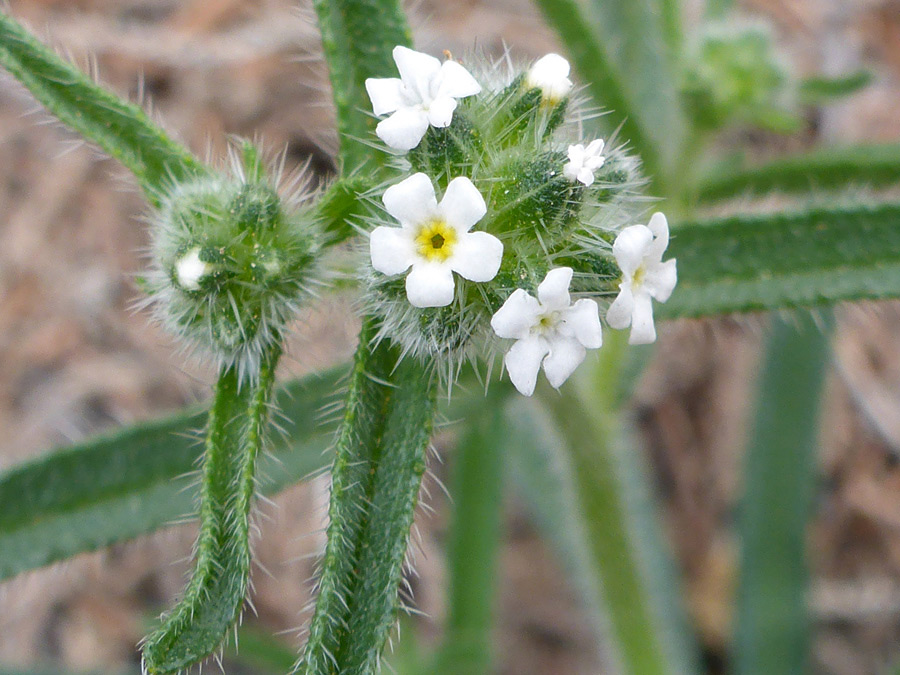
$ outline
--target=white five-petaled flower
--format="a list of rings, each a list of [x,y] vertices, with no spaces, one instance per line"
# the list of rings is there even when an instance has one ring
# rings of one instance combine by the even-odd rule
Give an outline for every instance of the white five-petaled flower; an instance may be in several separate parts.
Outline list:
[[[555,106],[569,93],[573,86],[573,82],[569,79],[570,65],[566,59],[556,53],[550,53],[536,61],[528,71],[525,82],[527,88],[531,89],[536,88],[540,89],[545,103],[551,106]]]
[[[572,268],[560,267],[549,271],[537,290],[537,299],[521,288],[513,292],[492,318],[491,325],[498,337],[517,340],[506,354],[504,362],[513,384],[522,395],[531,396],[535,388],[538,372],[542,365],[549,383],[556,388],[560,387],[584,359],[587,349],[598,349],[603,342],[597,303],[590,299],[580,299],[572,305],[568,289],[573,273]]]
[[[499,270],[503,252],[503,243],[490,233],[469,231],[487,213],[486,205],[476,186],[466,177],[457,177],[450,182],[441,202],[437,202],[431,179],[425,173],[417,173],[386,190],[383,199],[387,211],[400,222],[401,227],[378,226],[370,235],[370,252],[372,265],[377,271],[390,275],[400,274],[413,267],[406,278],[406,292],[410,303],[417,307],[437,307],[449,305],[453,301],[455,287],[453,272],[471,281],[484,282],[492,280]]]
[[[482,87],[467,70],[456,61],[449,59],[442,63],[436,58],[398,45],[392,52],[400,74],[400,78],[367,78],[365,85],[376,115],[391,114],[388,118],[380,122],[376,128],[376,134],[391,148],[407,151],[417,146],[430,125],[440,128],[449,126],[459,99],[478,94]]]
[[[662,257],[668,245],[669,233],[666,217],[658,212],[653,214],[648,225],[634,225],[623,229],[614,242],[613,253],[623,273],[619,294],[608,310],[607,320],[612,328],[621,329],[631,326],[629,344],[646,344],[654,342],[656,338],[651,298],[664,303],[669,298],[677,282],[676,259],[671,259],[662,263]]]
[[[200,290],[200,280],[212,271],[212,266],[199,258],[200,248],[196,247],[190,250],[175,262],[175,274],[179,285],[185,290],[194,291]]]
[[[586,148],[583,144],[570,145],[568,149],[568,157],[569,161],[564,168],[564,175],[571,180],[580,182],[586,186],[590,186],[594,181],[594,172],[602,167],[606,158],[601,154],[604,148],[604,142],[601,138],[590,142]]]

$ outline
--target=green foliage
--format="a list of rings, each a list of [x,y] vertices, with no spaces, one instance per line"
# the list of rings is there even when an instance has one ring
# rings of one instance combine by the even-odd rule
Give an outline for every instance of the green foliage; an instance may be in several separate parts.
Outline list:
[[[250,569],[250,515],[256,484],[257,459],[265,441],[269,418],[269,400],[280,351],[278,347],[265,356],[253,385],[243,380],[236,368],[229,368],[220,375],[209,417],[201,480],[200,511],[200,532],[196,547],[196,560],[194,572],[181,600],[164,619],[163,624],[146,639],[143,649],[144,668],[151,675],[159,673],[177,673],[212,654],[221,644],[227,632],[239,618],[248,586]]]
[[[351,377],[344,420],[341,427],[332,474],[332,493],[329,511],[328,541],[317,585],[319,592],[305,653],[294,671],[308,675],[344,674],[362,675],[374,672],[397,614],[399,585],[420,484],[426,465],[426,447],[431,434],[435,403],[435,378],[414,359],[401,359],[399,351],[386,341],[373,344],[376,333],[375,321],[367,319],[363,327]]]
[[[831,324],[826,318],[818,322],[806,314],[799,314],[791,320],[776,319],[769,342],[767,359],[758,387],[756,417],[746,460],[744,488],[739,527],[742,545],[736,638],[735,671],[739,675],[806,673],[809,664],[810,624],[807,608],[809,570],[806,560],[807,526],[812,509],[816,475],[820,399],[830,353],[828,334],[820,328]]]
[[[448,544],[449,571],[448,610],[444,641],[441,647],[435,672],[441,675],[462,675],[492,672],[492,632],[499,546],[501,537],[503,485],[505,457],[503,451],[510,428],[505,419],[503,402],[508,391],[499,386],[485,402],[481,413],[467,417],[463,434],[454,456],[454,476],[451,488],[454,499],[453,519]]]
[[[700,201],[707,202],[775,193],[804,195],[827,190],[843,190],[854,187],[886,187],[900,184],[900,144],[888,145],[868,145],[826,148],[775,159],[765,164],[732,170],[720,167],[705,176],[698,189]]]
[[[799,93],[804,103],[811,104],[818,104],[827,103],[833,100],[850,96],[860,91],[871,83],[875,77],[869,70],[860,70],[843,76],[833,77],[817,76],[804,79],[799,85]]]
[[[698,316],[722,313],[811,306],[844,301],[888,298],[900,296],[900,204],[887,204],[812,208],[800,211],[735,217],[685,224],[673,229],[669,253],[678,260],[679,283],[668,303],[659,307],[659,315],[666,317]]]
[[[126,102],[96,84],[77,68],[62,59],[40,42],[5,12],[0,11],[0,64],[12,74],[58,119],[120,161],[134,174],[150,201],[156,203],[161,195],[173,182],[207,174],[209,170],[186,149],[174,141],[150,119],[140,107]]]
[[[367,163],[383,164],[386,158],[384,153],[375,150],[368,144],[373,135],[375,120],[363,111],[371,108],[365,88],[365,80],[369,77],[384,77],[395,70],[390,51],[397,45],[412,46],[412,36],[405,16],[397,0],[314,0],[326,59],[328,63],[341,142],[340,158],[342,176],[350,175]],[[373,23],[373,17],[377,17],[377,28]]]

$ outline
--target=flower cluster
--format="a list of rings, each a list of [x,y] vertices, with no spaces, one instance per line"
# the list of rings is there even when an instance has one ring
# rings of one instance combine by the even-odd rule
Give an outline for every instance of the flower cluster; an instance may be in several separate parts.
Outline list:
[[[507,346],[503,361],[512,382],[522,394],[531,395],[542,367],[551,386],[560,387],[584,359],[588,350],[602,347],[601,307],[605,305],[607,323],[616,330],[631,327],[632,344],[656,340],[651,301],[666,302],[676,283],[675,260],[662,261],[668,242],[668,226],[664,214],[654,213],[647,226],[633,224],[640,211],[638,162],[608,140],[567,141],[583,128],[586,120],[569,77],[569,63],[559,55],[549,54],[522,71],[487,65],[474,75],[452,57],[444,61],[398,46],[393,52],[400,78],[367,79],[366,85],[376,116],[390,115],[376,126],[377,136],[396,153],[396,167],[409,176],[385,188],[382,199],[387,218],[377,221],[368,238],[371,270],[367,277],[371,309],[382,318],[382,337],[392,339],[414,356],[445,359],[451,368],[483,351]],[[184,264],[186,277],[201,268],[191,259]]]

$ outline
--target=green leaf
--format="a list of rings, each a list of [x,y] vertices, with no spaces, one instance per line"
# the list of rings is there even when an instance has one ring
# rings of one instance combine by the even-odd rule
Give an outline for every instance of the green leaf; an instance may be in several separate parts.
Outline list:
[[[685,224],[673,228],[669,254],[678,260],[678,286],[667,303],[657,306],[658,315],[665,318],[820,305],[846,301],[900,297],[900,204],[888,204],[806,209],[801,211],[733,217]]]
[[[257,459],[265,442],[269,416],[269,402],[277,363],[282,350],[278,347],[265,354],[254,383],[243,381],[238,366],[231,366],[220,374],[209,418],[200,487],[200,532],[196,546],[195,569],[181,600],[164,618],[162,625],[147,637],[142,651],[144,667],[149,674],[177,673],[208,657],[218,648],[240,616],[248,586],[251,560],[250,545],[250,513],[255,493]]]
[[[451,489],[454,503],[451,528],[448,541],[448,561],[449,581],[447,622],[435,672],[441,675],[463,675],[492,672],[492,635],[494,600],[496,594],[497,560],[501,532],[504,458],[503,447],[510,429],[504,422],[504,408],[502,403],[510,388],[494,387],[488,399],[482,402],[481,412],[466,417],[464,435],[453,456],[454,468]]]
[[[855,94],[870,84],[874,78],[872,72],[865,70],[860,70],[853,73],[837,77],[816,76],[805,79],[800,83],[799,92],[804,103],[811,104],[817,104],[826,103],[833,99],[838,99]]]
[[[165,132],[152,122],[141,108],[125,101],[94,83],[88,76],[50,50],[5,12],[0,11],[0,66],[4,67],[26,87],[38,101],[63,123],[97,145],[128,168],[135,176],[150,200],[156,204],[160,193],[175,181],[205,173],[209,170],[185,148],[171,139]]]
[[[806,194],[830,190],[843,190],[853,187],[885,187],[900,184],[900,145],[866,145],[860,146],[827,148],[781,158],[762,165],[734,170],[716,168],[699,183],[698,194],[701,202],[711,202],[771,193],[794,194]]]
[[[633,0],[626,2],[595,0],[585,3],[574,0],[536,0],[551,26],[556,30],[572,59],[576,69],[597,104],[613,112],[605,118],[613,127],[621,123],[621,137],[642,160],[648,176],[660,186],[678,178],[672,175],[681,158],[686,135],[686,124],[676,84],[679,75],[664,36],[663,20],[655,0]],[[667,14],[666,21],[670,25],[676,18]]]
[[[53,452],[0,474],[0,580],[82,553],[136,537],[195,514],[196,508],[194,492],[188,489],[197,478],[189,474],[195,469],[204,448],[195,435],[203,428],[206,413],[195,409],[134,427]],[[329,458],[323,452],[329,447],[333,426],[326,424],[313,424],[323,403],[330,399],[347,368],[341,367],[290,383],[276,396],[276,406],[284,416],[285,435],[273,437],[273,453],[262,458],[260,472],[261,488],[264,494],[273,494],[328,464]]]
[[[314,0],[326,59],[329,69],[341,143],[340,155],[342,176],[349,175],[371,160],[382,165],[388,155],[371,147],[376,121],[370,113],[371,105],[365,87],[365,80],[370,77],[396,77],[397,70],[392,58],[392,51],[395,46],[412,46],[412,36],[404,13],[397,0]]]
[[[319,592],[304,655],[294,672],[323,675],[339,672],[346,675],[364,675],[375,671],[398,609],[398,588],[425,463],[425,452],[431,433],[435,407],[435,378],[414,359],[401,359],[399,351],[386,340],[374,345],[377,328],[375,319],[366,319],[361,333],[332,473],[332,494],[329,511],[328,541],[318,582]]]
[[[813,505],[821,392],[829,354],[829,338],[809,315],[801,314],[788,321],[776,319],[758,392],[756,418],[746,461],[745,488],[739,522],[742,547],[738,598],[735,666],[738,675],[782,675],[806,672],[809,664],[810,624],[807,607],[809,573],[806,558],[807,528]]]

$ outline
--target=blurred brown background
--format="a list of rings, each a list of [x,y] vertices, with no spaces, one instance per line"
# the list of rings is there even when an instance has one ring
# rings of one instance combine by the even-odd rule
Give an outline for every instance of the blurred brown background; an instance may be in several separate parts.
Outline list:
[[[142,201],[124,171],[45,118],[25,91],[0,73],[0,467],[95,432],[153,416],[206,396],[212,374],[200,364],[174,353],[171,340],[128,306],[138,295],[131,278],[142,269],[146,238]],[[289,0],[12,0],[8,9],[85,66],[96,65],[104,82],[134,98],[142,91],[166,126],[198,152],[221,158],[228,135],[261,136],[273,152],[286,148],[289,166],[308,161],[323,177],[331,173],[335,138],[327,83],[310,6]],[[816,621],[815,672],[842,675],[882,673],[900,660],[900,310],[895,303],[842,308],[835,371],[829,382],[817,516],[809,537],[816,576],[812,601]],[[741,452],[749,389],[765,327],[760,318],[670,324],[662,330],[659,353],[638,392],[635,408],[663,506],[668,539],[684,574],[688,606],[711,667],[719,669],[727,655],[736,552],[732,521],[740,487]],[[49,663],[76,669],[115,669],[139,663],[136,647],[149,618],[173,601],[183,582],[195,529],[184,525],[0,585],[0,664]],[[877,74],[872,87],[842,103],[807,112],[807,131],[791,140],[737,131],[727,141],[765,155],[820,142],[900,139],[900,0],[746,0],[746,13],[771,19],[784,50],[800,73],[841,73],[866,65]],[[500,673],[578,675],[601,672],[602,656],[561,570],[511,495],[503,554],[496,647]],[[320,548],[327,480],[319,479],[285,492],[266,513],[256,553],[267,571],[255,573],[257,617],[247,620],[293,644],[309,597],[310,555]],[[418,46],[434,53],[481,48],[496,55],[507,45],[523,59],[561,48],[528,0],[420,0],[413,10]],[[284,376],[301,374],[340,361],[352,353],[356,326],[350,298],[336,297],[301,318]],[[447,501],[439,489],[430,490],[436,513],[420,517],[423,554],[418,557],[416,629],[427,644],[441,634]]]

